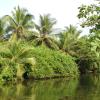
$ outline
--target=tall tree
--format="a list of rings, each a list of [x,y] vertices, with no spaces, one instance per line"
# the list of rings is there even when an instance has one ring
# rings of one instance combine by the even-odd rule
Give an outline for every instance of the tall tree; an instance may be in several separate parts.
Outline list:
[[[6,32],[9,33],[13,34],[14,36],[14,34],[18,37],[16,38],[21,38],[26,37],[27,34],[33,29],[34,25],[33,19],[33,15],[29,14],[27,10],[23,8],[20,8],[18,5],[18,7],[13,10],[15,11],[12,11],[12,16],[8,15],[4,16],[4,19],[8,22],[6,23],[7,25]]]
[[[4,39],[3,38],[4,32],[5,34],[4,24],[1,18],[0,21],[0,40]]]
[[[37,36],[35,38],[36,45],[38,45],[45,44],[47,47],[52,48],[58,48],[55,40],[51,35],[52,32],[53,34],[53,29],[54,31],[53,27],[56,23],[56,20],[55,19],[50,17],[50,14],[45,14],[47,15],[42,15],[44,16],[40,15],[39,25],[37,24],[35,24],[35,25],[37,32]]]
[[[100,2],[97,2],[97,3],[89,5],[83,5],[80,7],[79,8],[79,12],[78,17],[81,21],[82,20],[81,26],[84,27],[91,27],[90,31],[91,33],[89,37],[89,39],[91,46],[91,50],[94,51],[95,55],[96,53],[97,58],[99,58],[100,60]]]
[[[56,23],[56,20],[55,19],[50,17],[50,14],[45,14],[47,15],[42,15],[44,16],[40,15],[39,25],[36,25],[36,29],[38,30],[41,35],[46,35],[51,33],[52,31],[53,33],[53,27]]]
[[[32,71],[34,67],[35,61],[35,59],[34,59],[32,51],[33,51],[33,48],[28,45],[24,44],[19,40],[20,41],[15,42],[17,41],[13,42],[8,42],[8,44],[3,44],[5,45],[0,46],[0,65],[2,73],[2,77],[5,81],[7,79],[8,81],[10,77],[11,79],[11,80],[15,78],[16,76],[18,76],[16,77],[21,79],[22,78],[24,73],[26,72],[28,73],[25,69],[26,67]]]
[[[80,35],[81,31],[79,30],[77,30],[77,28],[75,26],[71,25],[69,27],[65,27],[67,28],[61,33],[60,38],[60,48],[64,51],[68,53],[69,53],[73,52],[71,50],[72,47],[73,49],[73,45],[75,44],[75,41],[76,43]]]

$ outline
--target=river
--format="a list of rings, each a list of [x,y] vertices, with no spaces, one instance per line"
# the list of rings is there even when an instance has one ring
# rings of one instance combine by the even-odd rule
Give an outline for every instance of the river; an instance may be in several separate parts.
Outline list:
[[[65,78],[59,79],[41,80],[35,81],[29,80],[22,82],[24,83],[19,83],[15,85],[12,85],[14,84],[0,86],[0,100],[100,100],[100,75],[84,75],[77,79],[69,79]]]

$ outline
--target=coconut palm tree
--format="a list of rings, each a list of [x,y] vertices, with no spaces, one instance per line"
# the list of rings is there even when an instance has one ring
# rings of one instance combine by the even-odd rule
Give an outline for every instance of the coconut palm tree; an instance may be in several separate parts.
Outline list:
[[[23,74],[26,72],[27,75],[27,70],[24,69],[26,68],[27,66],[29,70],[30,69],[31,72],[34,68],[35,60],[33,57],[33,53],[32,55],[33,48],[23,43],[21,43],[21,41],[16,42],[16,41],[14,42],[9,42],[9,44],[5,44],[2,46],[0,46],[0,63],[1,73],[3,74],[1,74],[3,77],[3,79],[6,78],[5,80],[8,80],[9,78],[14,79],[14,76],[20,79],[22,79]]]
[[[34,15],[29,14],[27,10],[23,8],[20,8],[18,5],[18,7],[13,10],[15,11],[12,11],[12,16],[8,15],[5,15],[4,18],[6,22],[7,27],[6,28],[6,32],[9,33],[13,34],[14,36],[14,33],[17,37],[18,38],[25,38],[27,34],[31,31],[32,31],[33,27],[34,27],[33,16]]]
[[[72,47],[73,49],[73,45],[75,44],[75,41],[76,43],[80,35],[81,31],[79,30],[77,30],[77,28],[75,26],[71,25],[69,27],[65,27],[67,28],[62,32],[61,31],[60,38],[60,48],[64,51],[68,53],[69,53],[73,52],[71,50]]]
[[[39,25],[36,25],[36,28],[40,33],[42,35],[50,34],[53,30],[53,26],[56,24],[56,20],[55,19],[50,17],[50,14],[49,14],[42,16],[41,14],[40,17]]]
[[[33,38],[35,41],[36,45],[40,45],[43,44],[50,48],[59,48],[57,47],[57,43],[56,40],[51,36],[51,32],[52,34],[54,29],[53,30],[53,26],[56,24],[56,20],[55,19],[50,17],[50,14],[45,14],[47,15],[42,15],[44,16],[40,15],[39,25],[37,24],[35,24],[36,30],[37,30],[37,34],[34,35]]]

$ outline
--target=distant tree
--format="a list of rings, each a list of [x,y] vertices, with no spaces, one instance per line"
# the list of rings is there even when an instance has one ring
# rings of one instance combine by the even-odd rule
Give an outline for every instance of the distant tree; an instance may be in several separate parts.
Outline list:
[[[38,33],[34,35],[36,36],[33,36],[33,38],[35,41],[36,45],[40,45],[43,44],[50,48],[54,48],[52,49],[57,48],[59,47],[57,47],[57,43],[56,40],[51,36],[51,32],[52,34],[54,29],[53,30],[53,26],[56,24],[56,20],[55,19],[50,17],[50,14],[47,14],[45,15],[42,16],[41,14],[40,17],[39,24],[35,24],[35,25],[37,32],[34,33]]]
[[[77,30],[77,28],[75,26],[71,25],[69,27],[65,27],[67,28],[61,33],[60,38],[60,48],[64,51],[68,53],[72,53],[72,49],[75,43],[75,41],[76,43],[80,35],[81,31],[79,30]]]
[[[20,8],[19,6],[15,8],[13,12],[12,10],[12,16],[8,15],[4,16],[4,18],[7,23],[5,24],[7,24],[6,33],[11,33],[13,36],[14,34],[18,37],[16,38],[25,38],[28,33],[32,30],[34,26],[33,19],[33,15],[29,14],[27,10],[23,8]]]

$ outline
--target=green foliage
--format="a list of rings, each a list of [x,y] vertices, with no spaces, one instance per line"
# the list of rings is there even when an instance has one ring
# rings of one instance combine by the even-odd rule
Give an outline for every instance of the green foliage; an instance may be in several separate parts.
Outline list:
[[[9,66],[5,66],[2,71],[1,75],[0,76],[1,80],[0,81],[6,82],[7,81],[14,81],[15,77],[15,73],[14,69],[10,66],[9,68]]]
[[[71,56],[67,55],[64,55],[66,54],[59,52],[61,51],[55,51],[48,49],[44,46],[40,47],[38,47],[34,49],[34,53],[33,55],[36,59],[36,66],[34,71],[33,74],[35,78],[42,78],[49,77],[64,76],[74,76],[78,75],[78,70],[77,66]]]
[[[48,15],[42,15],[44,16],[40,15],[39,25],[35,24],[35,27],[37,32],[34,32],[33,36],[30,37],[34,37],[30,39],[33,39],[35,42],[36,46],[43,45],[41,44],[45,45],[50,48],[55,49],[59,49],[57,43],[57,41],[49,34],[53,33],[53,29],[54,31],[53,27],[56,23],[56,20],[55,19],[50,17],[50,14],[46,14]]]
[[[0,37],[3,33],[4,35],[4,22],[3,24],[2,19],[0,19]]]
[[[23,42],[17,41],[19,42],[14,41],[16,42],[12,41],[14,42],[9,42],[9,44],[2,45],[0,48],[0,57],[1,71],[1,75],[4,80],[11,80],[12,78],[12,81],[14,77],[12,76],[16,76],[18,79],[22,79],[23,78],[23,74],[26,73],[26,71],[28,75],[29,71],[27,72],[27,70],[25,70],[25,68],[27,65],[28,64],[29,64],[28,68],[32,70],[33,70],[35,64],[35,60],[33,56],[32,55],[33,48],[29,46],[26,44],[26,46]],[[8,78],[3,78],[3,77],[7,77]],[[13,72],[15,73],[12,73]],[[9,78],[11,79],[8,79]]]
[[[95,53],[94,48],[96,46],[92,46],[90,41],[88,37],[81,37],[73,47],[73,51],[75,52],[73,56],[76,58],[76,61],[79,66],[80,71],[82,72],[93,71],[93,72],[98,71],[100,70],[100,66],[99,59],[100,59],[98,56],[97,58],[97,53]]]
[[[79,7],[79,11],[78,18],[82,20],[81,26],[83,27],[88,26],[86,27],[91,27],[91,32],[96,31],[94,30],[99,30],[100,28],[100,3],[96,4],[88,5],[81,5],[83,6]]]
[[[7,33],[16,34],[17,38],[27,38],[25,37],[29,34],[28,33],[32,32],[32,30],[34,26],[33,19],[33,15],[29,14],[27,10],[19,7],[18,5],[18,7],[13,10],[15,11],[12,11],[12,16],[8,15],[5,15],[3,19],[4,21],[5,19],[6,29],[6,33],[9,34]]]
[[[41,14],[40,17],[39,25],[36,24],[35,26],[37,30],[38,30],[41,35],[44,34],[51,34],[49,33],[53,32],[53,27],[56,23],[56,20],[55,19],[50,17],[50,14],[47,14],[45,15],[42,16]]]
[[[6,81],[12,81],[18,79],[23,80],[23,78],[30,78],[32,77],[37,79],[38,78],[44,78],[49,77],[47,78],[54,77],[67,76],[71,77],[76,77],[78,74],[78,70],[77,66],[74,61],[72,57],[63,53],[59,51],[56,51],[49,49],[43,45],[38,47],[32,47],[32,44],[27,43],[29,42],[20,41],[16,41],[12,40],[14,41],[9,41],[7,45],[7,42],[4,43],[4,45],[0,45],[0,79],[5,82]]]
[[[78,41],[81,31],[76,29],[78,28],[72,25],[68,26],[70,27],[66,27],[66,28],[60,35],[60,48],[64,51],[72,55],[73,55],[74,51],[73,53],[72,49],[74,45],[74,44]]]

